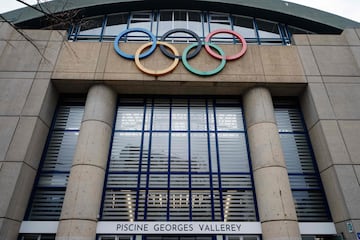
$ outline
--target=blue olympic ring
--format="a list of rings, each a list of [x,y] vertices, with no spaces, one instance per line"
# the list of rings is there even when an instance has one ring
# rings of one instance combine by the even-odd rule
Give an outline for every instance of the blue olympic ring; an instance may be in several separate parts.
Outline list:
[[[119,46],[119,42],[121,38],[129,33],[134,32],[142,32],[148,35],[153,43],[149,50],[148,50],[144,53],[139,56],[140,59],[148,57],[151,54],[155,51],[156,47],[156,36],[149,31],[145,29],[141,28],[131,28],[133,29],[129,29],[125,30],[119,34],[116,38],[114,42],[114,48],[117,53],[121,56],[127,59],[133,60],[135,59],[135,55],[128,54],[122,51]]]

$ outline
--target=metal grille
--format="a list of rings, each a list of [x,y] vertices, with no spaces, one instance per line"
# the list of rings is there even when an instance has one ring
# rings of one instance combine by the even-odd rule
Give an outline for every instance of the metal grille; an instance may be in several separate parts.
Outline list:
[[[238,99],[182,98],[149,98],[121,98],[119,102],[109,165],[102,211],[102,220],[139,221],[143,220],[156,221],[209,221],[213,220],[224,221],[257,221],[252,178],[247,149],[241,104]]]
[[[47,145],[43,155],[43,159],[34,189],[28,212],[28,220],[42,220],[47,221],[54,220],[58,220],[61,210],[74,153],[80,128],[82,117],[84,110],[84,103],[83,99],[63,98],[57,110],[52,129],[49,135]]]
[[[274,101],[275,107],[275,115],[278,127],[283,150],[289,176],[292,192],[299,221],[306,222],[318,222],[331,221],[331,219],[327,204],[323,191],[320,177],[316,167],[310,144],[305,126],[303,122],[300,110],[296,102],[279,99]]]

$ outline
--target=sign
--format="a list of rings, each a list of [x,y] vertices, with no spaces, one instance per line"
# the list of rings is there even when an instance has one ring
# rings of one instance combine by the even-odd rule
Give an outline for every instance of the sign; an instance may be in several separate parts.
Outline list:
[[[107,222],[98,222],[97,229],[97,234],[261,234],[261,222]]]
[[[360,240],[360,232],[358,232],[357,235],[357,239]]]

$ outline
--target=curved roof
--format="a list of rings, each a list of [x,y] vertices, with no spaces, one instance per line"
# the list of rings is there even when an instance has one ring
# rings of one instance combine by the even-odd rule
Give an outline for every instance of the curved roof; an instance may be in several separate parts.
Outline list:
[[[54,0],[54,1],[43,3],[43,9],[51,13],[58,13],[77,9],[81,9],[81,16],[91,16],[108,13],[130,11],[156,9],[194,9],[224,12],[233,13],[281,22],[313,31],[319,33],[328,33],[341,32],[344,28],[360,27],[360,23],[332,14],[300,5],[279,0],[183,0],[78,0],[74,1],[62,0]],[[21,27],[28,28],[37,28],[46,27],[45,15],[38,11],[29,7],[25,7],[20,9],[3,14],[5,18]]]

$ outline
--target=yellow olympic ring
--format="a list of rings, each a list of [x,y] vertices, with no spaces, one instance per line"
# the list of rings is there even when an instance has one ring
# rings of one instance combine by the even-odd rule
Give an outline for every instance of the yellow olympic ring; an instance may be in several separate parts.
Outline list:
[[[140,63],[140,55],[144,49],[148,48],[149,46],[153,45],[153,42],[149,42],[144,44],[138,48],[135,54],[135,62],[137,67],[143,72],[151,75],[158,76],[164,75],[174,70],[178,64],[179,62],[179,58],[174,58],[174,60],[172,64],[169,67],[162,70],[152,70],[145,67]],[[157,45],[163,45],[170,49],[173,53],[175,55],[179,55],[179,53],[177,49],[169,43],[157,41],[156,44]]]

